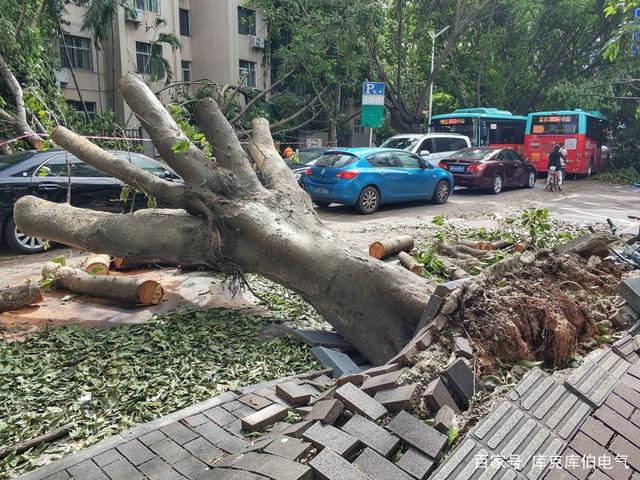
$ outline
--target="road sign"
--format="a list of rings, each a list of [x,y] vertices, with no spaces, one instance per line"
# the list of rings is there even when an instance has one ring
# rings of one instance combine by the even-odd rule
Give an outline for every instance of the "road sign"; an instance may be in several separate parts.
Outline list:
[[[634,10],[634,20],[635,26],[634,30],[632,34],[631,47],[631,53],[633,57],[638,56],[640,49],[640,6]]]
[[[362,127],[376,128],[380,128],[382,125],[384,114],[384,102],[385,84],[382,82],[363,82],[362,87],[362,104],[361,123]]]

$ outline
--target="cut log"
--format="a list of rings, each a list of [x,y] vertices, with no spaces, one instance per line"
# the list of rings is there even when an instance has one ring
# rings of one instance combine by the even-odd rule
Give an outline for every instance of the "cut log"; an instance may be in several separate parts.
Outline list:
[[[144,268],[148,267],[151,264],[147,261],[140,260],[123,257],[115,257],[111,263],[112,268],[116,270],[128,270]]]
[[[36,447],[42,444],[48,444],[66,436],[74,428],[75,424],[74,423],[70,423],[39,436],[16,444],[12,446],[0,448],[0,460],[8,456],[13,453],[17,455],[21,454],[32,448]]]
[[[513,246],[513,251],[517,253],[521,253],[527,250],[530,246],[530,242],[526,241],[523,241],[519,242]]]
[[[491,243],[494,250],[499,250],[507,248],[514,244],[512,242],[505,240],[499,240]]]
[[[459,245],[450,246],[452,252],[455,251],[456,257],[458,253],[463,254],[468,258],[468,255],[478,259],[486,259],[491,257],[493,255],[489,251],[476,249],[462,244],[457,244]]]
[[[103,276],[93,276],[81,270],[49,263],[43,267],[43,277],[53,277],[55,287],[68,290],[75,293],[89,295],[101,298],[110,299],[128,304],[149,305],[155,305],[161,302],[164,292],[162,286],[154,280],[145,280],[138,278]]]
[[[92,275],[108,275],[111,263],[111,259],[109,255],[103,254],[91,254],[85,258],[82,263],[82,269],[86,272]]]
[[[421,274],[423,268],[421,264],[415,260],[412,256],[407,253],[403,251],[398,254],[398,259],[403,266],[414,273]]]
[[[468,277],[469,275],[467,271],[453,263],[449,258],[439,257],[443,264],[446,273],[448,277],[452,280],[456,280]]]
[[[377,241],[371,244],[369,248],[369,255],[380,260],[396,255],[402,251],[409,252],[414,248],[414,242],[412,237],[408,236],[402,236],[382,241]]]
[[[36,283],[28,283],[21,286],[8,288],[0,290],[0,312],[3,312],[27,307],[33,304],[43,302],[43,297],[40,288]]]

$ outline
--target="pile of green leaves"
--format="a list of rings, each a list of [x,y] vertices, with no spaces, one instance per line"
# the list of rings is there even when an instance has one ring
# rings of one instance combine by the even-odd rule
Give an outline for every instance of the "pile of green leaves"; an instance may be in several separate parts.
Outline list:
[[[640,181],[640,174],[632,167],[624,167],[620,168],[614,168],[608,169],[598,174],[595,178],[599,181],[606,183],[621,185],[627,185]]]
[[[9,478],[37,466],[39,456],[45,453],[51,459],[96,442],[136,423],[148,421],[236,387],[270,380],[319,368],[307,348],[286,335],[264,343],[256,337],[265,319],[225,310],[200,311],[188,309],[138,325],[127,325],[108,330],[99,330],[76,326],[69,326],[44,330],[22,342],[0,342],[0,445],[11,445],[37,436],[70,422],[77,423],[70,442],[29,451],[22,455],[11,455],[0,462],[0,479]],[[84,391],[92,394],[89,401],[80,401]]]

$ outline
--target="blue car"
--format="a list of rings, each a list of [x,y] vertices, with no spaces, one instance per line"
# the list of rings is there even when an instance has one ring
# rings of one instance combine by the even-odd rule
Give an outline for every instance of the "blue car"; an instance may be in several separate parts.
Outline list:
[[[429,200],[437,204],[445,204],[454,186],[453,177],[448,171],[435,167],[418,156],[403,150],[382,148],[343,148],[326,152],[305,172],[304,187],[318,207],[326,207],[332,203],[336,203],[355,206],[358,211],[364,214],[374,213],[381,204],[418,200]]]

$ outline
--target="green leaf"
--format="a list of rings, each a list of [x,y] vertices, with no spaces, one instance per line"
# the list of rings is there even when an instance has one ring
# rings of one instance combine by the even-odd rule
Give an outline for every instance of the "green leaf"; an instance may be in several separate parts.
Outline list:
[[[180,138],[176,140],[176,141],[171,147],[173,152],[177,154],[178,153],[183,153],[189,150],[191,143],[189,139],[182,139]]]
[[[51,262],[58,265],[65,266],[66,264],[66,260],[64,256],[57,256],[51,260]]]

